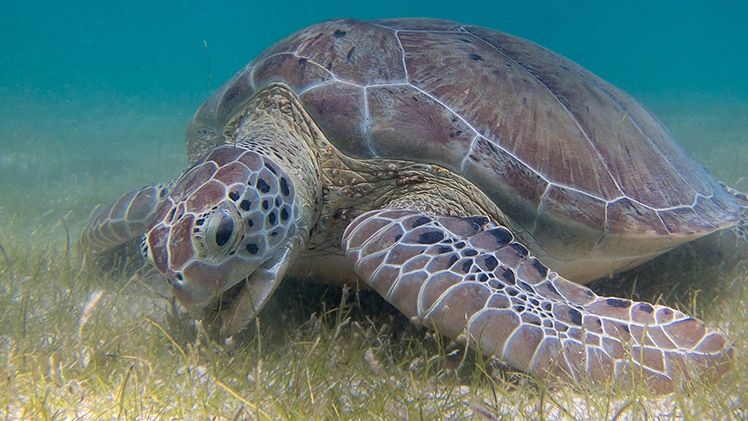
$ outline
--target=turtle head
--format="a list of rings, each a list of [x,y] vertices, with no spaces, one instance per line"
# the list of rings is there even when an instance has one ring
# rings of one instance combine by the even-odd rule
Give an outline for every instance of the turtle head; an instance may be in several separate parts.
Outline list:
[[[168,198],[162,205],[150,226],[144,240],[143,250],[146,257],[167,279],[178,301],[190,311],[220,322],[221,335],[231,334],[243,328],[262,307],[276,288],[299,249],[296,233],[299,208],[296,202],[293,182],[278,165],[267,157],[240,147],[226,145],[214,149],[191,168],[177,181]]]

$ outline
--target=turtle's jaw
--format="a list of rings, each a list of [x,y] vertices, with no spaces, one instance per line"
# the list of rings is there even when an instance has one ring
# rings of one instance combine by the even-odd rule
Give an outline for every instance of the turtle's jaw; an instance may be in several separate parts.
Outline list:
[[[178,272],[170,270],[164,274],[176,298],[183,307],[192,313],[198,314],[212,308],[220,308],[227,307],[236,295],[242,284],[246,283],[246,274],[251,273],[256,269],[256,265],[248,265],[233,259],[216,265],[198,261],[193,262],[182,270]]]
[[[218,330],[218,336],[227,336],[235,334],[245,328],[249,322],[257,316],[273,294],[282,280],[299,251],[298,243],[292,240],[282,254],[276,259],[265,262],[253,271],[248,277],[237,282],[221,292],[210,294],[208,288],[198,291],[180,283],[172,283],[174,294],[182,304],[194,313],[200,314],[210,331]],[[197,299],[201,296],[208,299],[204,300]]]
[[[300,245],[292,241],[281,256],[277,260],[263,264],[249,276],[222,294],[218,301],[219,305],[208,307],[214,309],[215,316],[209,319],[220,323],[220,336],[228,336],[238,332],[247,326],[249,322],[257,316],[279,285],[300,250]]]
[[[233,287],[221,295],[220,300],[204,309],[203,321],[208,321],[211,326],[217,328],[220,336],[229,336],[242,330],[262,309],[279,284],[281,279],[259,276],[255,277],[254,275],[238,283]]]
[[[190,313],[202,319],[212,332],[216,332],[221,336],[227,336],[236,333],[246,326],[262,309],[279,285],[298,251],[298,247],[292,247],[293,241],[283,251],[281,255],[270,259],[258,265],[236,259],[229,259],[217,265],[195,260],[178,272],[169,269],[165,274],[177,301]]]

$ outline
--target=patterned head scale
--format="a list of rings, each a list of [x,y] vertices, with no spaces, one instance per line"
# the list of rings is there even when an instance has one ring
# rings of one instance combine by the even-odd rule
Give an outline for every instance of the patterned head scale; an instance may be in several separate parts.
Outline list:
[[[267,158],[242,148],[226,145],[215,149],[186,172],[177,182],[169,197],[161,206],[145,238],[143,248],[145,256],[166,276],[180,302],[189,309],[195,311],[202,309],[222,293],[241,281],[275,256],[296,233],[298,207],[294,203],[295,192],[292,184],[285,173]]]

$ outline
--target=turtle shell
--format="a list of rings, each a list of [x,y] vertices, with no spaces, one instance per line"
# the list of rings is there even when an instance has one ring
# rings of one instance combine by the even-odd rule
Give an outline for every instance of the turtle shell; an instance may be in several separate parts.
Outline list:
[[[432,19],[401,19],[376,21],[334,20],[313,25],[270,47],[224,85],[197,111],[187,133],[191,160],[223,140],[222,128],[256,90],[272,83],[283,83],[291,88],[330,141],[344,154],[361,159],[377,158],[419,161],[445,167],[474,183],[502,209],[519,235],[555,270],[582,280],[634,265],[679,244],[735,224],[739,205],[706,170],[689,158],[659,121],[628,95],[568,59],[524,39],[485,28]],[[588,259],[589,273],[567,270],[581,259]],[[610,260],[620,261],[612,268]]]

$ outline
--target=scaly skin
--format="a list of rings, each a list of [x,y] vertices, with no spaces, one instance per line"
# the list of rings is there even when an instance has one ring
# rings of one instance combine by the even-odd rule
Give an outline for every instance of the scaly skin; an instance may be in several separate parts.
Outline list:
[[[342,236],[342,246],[348,266],[342,270],[355,273],[409,317],[452,338],[466,340],[470,347],[499,358],[513,367],[543,377],[551,373],[573,381],[588,380],[594,383],[614,381],[622,388],[642,384],[656,392],[670,392],[679,380],[700,376],[717,378],[730,369],[733,350],[722,334],[671,308],[615,298],[598,297],[590,289],[565,280],[541,263],[517,241],[498,215],[470,216],[472,209],[454,204],[469,197],[446,171],[437,171],[431,180],[428,172],[420,173],[416,190],[408,180],[397,180],[386,198],[376,198],[379,209],[358,214]],[[219,319],[220,334],[229,335],[241,329],[258,313],[294,262],[311,242],[308,234],[341,236],[339,231],[320,231],[319,219],[339,204],[321,184],[330,168],[341,169],[344,156],[333,148],[290,92],[273,86],[258,94],[246,109],[253,111],[236,116],[227,126],[228,144],[216,147],[178,179],[165,199],[159,187],[147,187],[120,199],[91,220],[80,241],[90,250],[110,249],[138,235],[144,217],[150,218],[143,246],[147,258],[167,278],[179,302],[206,320]],[[391,183],[391,176],[368,178],[367,183]],[[359,165],[370,165],[372,175],[380,162],[360,160]],[[336,241],[326,253],[334,255],[339,251]],[[126,231],[113,228],[129,221]]]
[[[215,149],[183,176],[156,213],[155,219],[144,241],[144,254],[166,277],[177,299],[193,312],[199,312],[215,302],[216,298],[251,274],[248,285],[254,288],[248,298],[252,304],[246,307],[253,315],[277,286],[276,277],[282,277],[289,263],[300,252],[300,243],[304,241],[309,218],[302,216],[298,198],[288,175],[270,159],[244,148],[227,145]],[[272,279],[258,277],[267,270],[273,272]],[[234,300],[229,310],[233,314],[240,300]],[[283,262],[283,267],[275,267],[279,262]],[[237,329],[224,327],[232,332]]]
[[[730,370],[733,351],[722,334],[706,327],[704,323],[668,307],[616,298],[600,297],[587,288],[564,279],[546,267],[517,242],[509,230],[483,217],[436,216],[405,209],[384,209],[363,214],[349,225],[343,237],[343,245],[358,275],[408,317],[447,336],[466,340],[470,347],[495,356],[513,367],[543,377],[551,373],[571,381],[591,380],[596,383],[615,382],[616,386],[627,387],[642,383],[658,393],[671,393],[677,380],[708,375],[718,377]]]
[[[157,208],[166,198],[169,191],[167,187],[161,184],[153,184],[124,195],[106,207],[94,209],[80,238],[79,244],[87,252],[95,253],[110,250],[125,244],[141,236],[146,230],[150,221],[152,221]]]

